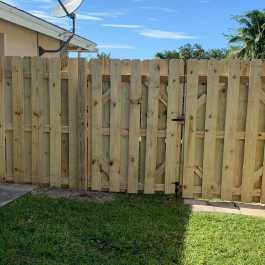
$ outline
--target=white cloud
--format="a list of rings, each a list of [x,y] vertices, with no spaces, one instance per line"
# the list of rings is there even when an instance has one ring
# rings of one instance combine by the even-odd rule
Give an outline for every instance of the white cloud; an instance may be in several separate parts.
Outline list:
[[[82,13],[82,14],[90,16],[94,16],[104,18],[108,17],[111,18],[115,18],[125,15],[125,13],[120,11],[111,11],[109,12],[88,12]]]
[[[124,24],[103,24],[101,25],[105,27],[120,28],[133,29],[137,29],[143,27],[140,25]]]
[[[61,18],[57,18],[50,15],[46,12],[38,10],[32,10],[29,12],[33,15],[43,19],[49,22],[53,23],[64,26],[66,22],[67,21]]]
[[[14,6],[18,6],[18,1],[12,0],[2,0],[3,2]]]
[[[87,20],[98,21],[102,21],[103,19],[99,17],[87,15],[81,14],[77,14],[77,19],[82,20]]]
[[[53,3],[54,5],[58,4],[52,0],[27,0],[27,2],[32,2],[45,3]]]
[[[174,9],[169,8],[165,7],[153,6],[142,6],[141,9],[149,10],[160,11],[158,12],[172,13],[176,13],[176,10]]]
[[[131,45],[123,44],[101,44],[97,46],[100,49],[128,49],[132,50],[137,48]]]
[[[196,39],[196,37],[188,34],[187,33],[179,32],[175,32],[165,31],[154,29],[146,29],[142,31],[141,30],[140,35],[151,38],[162,39]]]

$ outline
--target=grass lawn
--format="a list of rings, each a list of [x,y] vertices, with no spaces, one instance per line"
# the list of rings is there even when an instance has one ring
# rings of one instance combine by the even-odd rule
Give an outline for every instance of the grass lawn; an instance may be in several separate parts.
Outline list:
[[[28,195],[0,210],[0,265],[34,264],[65,265],[71,264],[76,265],[90,264],[95,265],[169,265],[174,264],[191,265],[242,265],[265,265],[265,220],[233,215],[195,213],[191,215],[189,209],[166,197],[154,196],[149,197],[141,196],[116,195],[116,199],[112,202],[100,203],[74,201],[63,199],[52,199],[44,197]]]

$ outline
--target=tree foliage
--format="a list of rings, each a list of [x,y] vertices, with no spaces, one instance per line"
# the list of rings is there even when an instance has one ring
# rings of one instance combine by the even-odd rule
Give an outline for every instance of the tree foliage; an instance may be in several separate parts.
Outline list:
[[[156,54],[156,57],[162,59],[185,59],[196,58],[200,59],[205,58],[211,58],[222,59],[226,57],[228,53],[229,52],[225,49],[214,49],[206,50],[199,44],[197,43],[193,45],[191,44],[184,44],[186,45],[180,47],[176,50],[170,51],[160,52]]]
[[[110,59],[111,57],[111,53],[99,52],[101,53],[97,53],[97,59],[103,59],[101,60],[106,59]]]
[[[231,54],[241,58],[250,59],[256,58],[257,59],[265,59],[265,10],[260,11],[258,10],[254,10],[249,12],[242,16],[237,16],[233,18],[239,23],[239,28],[235,30],[235,33],[227,37],[231,46]]]

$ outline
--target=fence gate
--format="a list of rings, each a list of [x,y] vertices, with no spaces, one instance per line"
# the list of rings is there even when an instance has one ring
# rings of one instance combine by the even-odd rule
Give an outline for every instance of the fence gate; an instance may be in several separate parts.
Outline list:
[[[170,194],[175,192],[175,183],[180,175],[181,143],[181,124],[177,122],[182,113],[183,103],[183,86],[184,62],[175,60],[170,62],[157,60],[145,61],[123,61],[117,60],[105,61],[93,60],[89,62],[92,113],[91,122],[91,135],[92,139],[91,150],[91,189],[96,190],[108,189],[113,192],[127,191],[132,194],[140,191],[149,194],[159,191]]]

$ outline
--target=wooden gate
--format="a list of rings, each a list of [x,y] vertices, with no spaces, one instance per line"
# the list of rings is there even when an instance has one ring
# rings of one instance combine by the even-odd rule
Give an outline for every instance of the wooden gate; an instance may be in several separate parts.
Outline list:
[[[91,76],[90,82],[91,86],[92,117],[91,124],[92,131],[91,160],[92,167],[91,174],[91,189],[96,190],[109,190],[113,192],[127,191],[133,193],[143,190],[147,195],[158,191],[170,194],[175,192],[175,183],[180,177],[181,139],[181,125],[178,121],[178,117],[182,115],[184,62],[175,60],[170,62],[157,60],[143,61],[124,61],[116,60],[106,61],[92,60],[89,65]]]

